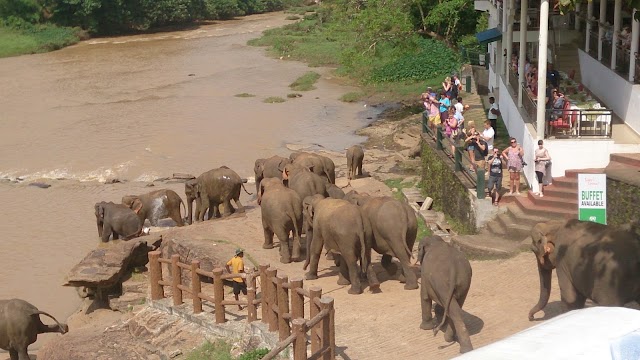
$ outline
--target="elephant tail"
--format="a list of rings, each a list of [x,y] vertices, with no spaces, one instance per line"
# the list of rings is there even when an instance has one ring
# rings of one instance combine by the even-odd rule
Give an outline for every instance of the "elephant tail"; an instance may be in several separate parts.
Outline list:
[[[68,331],[68,327],[65,325],[60,323],[56,318],[49,314],[43,311],[38,311],[38,312],[34,314],[39,315],[44,315],[54,320],[58,326],[60,331],[60,333],[64,334],[65,333]]]
[[[358,234],[361,247],[361,271],[363,274],[367,274],[367,270],[369,265],[367,254],[366,240],[364,232],[364,228],[358,232]]]
[[[253,195],[253,193],[248,192],[245,187],[243,182],[242,184],[241,182],[241,185],[244,191],[249,195]]]
[[[438,332],[444,324],[448,316],[450,305],[453,298],[456,285],[455,277],[456,277],[455,271],[450,271],[450,277],[449,281],[450,289],[445,299],[445,303],[443,304],[444,310],[443,316],[441,321],[439,325],[433,330],[435,337]]]

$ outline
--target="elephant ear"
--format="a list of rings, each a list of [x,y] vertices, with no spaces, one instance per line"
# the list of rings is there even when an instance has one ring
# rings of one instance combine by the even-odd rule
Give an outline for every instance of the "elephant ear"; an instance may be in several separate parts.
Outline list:
[[[554,252],[555,247],[557,227],[552,224],[547,223],[537,224],[534,231],[536,231],[540,237],[539,239],[543,248],[544,255],[548,255]]]
[[[282,172],[287,164],[291,163],[291,160],[287,159],[282,159],[278,164],[278,171]]]
[[[101,204],[99,204],[98,207],[98,215],[101,220],[104,220],[104,214],[105,210],[103,205]]]
[[[137,215],[143,206],[142,201],[138,198],[136,198],[133,202],[131,206],[132,209]]]

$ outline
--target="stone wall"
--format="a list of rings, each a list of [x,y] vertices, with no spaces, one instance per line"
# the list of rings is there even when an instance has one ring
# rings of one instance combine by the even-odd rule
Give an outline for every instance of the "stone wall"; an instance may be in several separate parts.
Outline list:
[[[476,223],[476,216],[472,198],[468,186],[458,177],[453,169],[453,164],[444,158],[445,154],[435,148],[435,143],[432,141],[423,141],[421,157],[422,161],[422,175],[421,186],[424,190],[427,196],[433,198],[433,208],[438,211],[442,211],[449,218],[447,219],[454,230],[460,234],[471,234],[477,232]]]
[[[609,176],[607,178],[607,224],[614,225],[619,225],[631,222],[631,221],[640,219],[640,186]]]

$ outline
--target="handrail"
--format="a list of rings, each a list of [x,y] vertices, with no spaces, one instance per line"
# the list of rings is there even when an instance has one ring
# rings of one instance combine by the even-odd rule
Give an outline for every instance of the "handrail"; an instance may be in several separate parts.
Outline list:
[[[437,125],[435,135],[428,126],[427,119],[423,116],[422,123],[422,132],[427,134],[435,140],[436,146],[436,150],[442,151],[445,154],[453,161],[454,167],[454,171],[462,174],[472,185],[476,192],[477,199],[483,199],[486,197],[484,168],[478,168],[475,172],[475,176],[467,173],[467,171],[463,171],[464,167],[474,163],[469,156],[464,146],[459,144],[444,136],[441,125]],[[456,150],[452,155],[450,150],[452,146]]]
[[[267,360],[275,358],[278,354],[292,344],[294,360],[307,360],[307,332],[311,340],[311,357],[326,360],[335,359],[335,320],[334,299],[326,296],[322,296],[322,289],[318,287],[304,288],[302,278],[289,278],[268,265],[260,265],[258,271],[236,274],[223,274],[222,268],[216,268],[210,272],[200,269],[200,261],[194,260],[189,264],[182,263],[178,254],[172,255],[170,259],[161,258],[161,251],[151,251],[149,255],[149,274],[152,302],[165,297],[164,286],[170,287],[174,306],[182,305],[184,292],[192,296],[193,312],[197,314],[203,311],[202,300],[213,303],[216,323],[224,323],[226,319],[225,305],[247,305],[247,321],[252,322],[258,320],[257,305],[262,305],[261,322],[268,324],[269,331],[278,332],[280,342],[262,359]],[[224,300],[224,279],[232,279],[238,277],[247,279],[247,299],[243,301]],[[213,297],[203,293],[200,276],[213,278],[214,293]],[[163,279],[162,264],[169,265],[171,281]],[[188,271],[191,276],[191,286],[182,284],[183,271]],[[309,298],[309,320],[305,319],[305,298]],[[259,276],[262,296],[257,298],[257,280]]]
[[[557,138],[611,138],[612,134],[612,125],[613,111],[609,109],[552,109],[546,110],[546,118],[549,119],[546,123],[547,127],[547,136],[554,136]]]

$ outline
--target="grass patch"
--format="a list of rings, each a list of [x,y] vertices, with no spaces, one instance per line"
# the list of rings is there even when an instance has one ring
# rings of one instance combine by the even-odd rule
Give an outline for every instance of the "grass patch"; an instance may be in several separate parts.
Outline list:
[[[264,348],[251,351],[245,353],[236,358],[233,357],[230,353],[232,346],[226,342],[221,340],[213,342],[208,341],[198,348],[194,350],[186,356],[185,360],[258,360],[263,358],[269,351],[268,349]]]
[[[240,93],[233,96],[236,96],[234,97],[246,98],[255,97],[256,95],[248,93]]]
[[[308,91],[316,89],[314,85],[320,77],[320,74],[316,73],[317,72],[310,71],[301,76],[288,86],[295,91]]]
[[[289,13],[294,14],[303,15],[308,12],[313,12],[317,9],[317,5],[310,5],[308,6],[299,6],[290,8],[286,10],[285,9],[285,13]]]
[[[299,16],[295,15],[290,15],[285,18],[285,20],[299,20],[300,18]]]
[[[302,94],[296,93],[289,93],[288,95],[287,93],[287,98],[297,98],[302,97]]]
[[[29,26],[24,29],[16,29],[0,26],[0,57],[6,57],[27,54],[39,53],[56,50],[76,43],[80,40],[78,33],[75,29],[50,25],[35,25]]]
[[[271,96],[273,97],[269,97],[263,100],[264,103],[281,103],[286,102],[284,101],[286,100],[281,97],[275,96]]]
[[[404,179],[398,178],[400,179],[393,179],[385,180],[384,182],[389,188],[394,189],[399,189],[393,193],[393,197],[401,201],[406,201],[401,189],[413,187],[417,185],[415,182],[404,182]],[[417,241],[421,241],[424,237],[432,235],[432,231],[427,225],[422,217],[416,215],[417,219],[417,225],[418,229],[416,237]]]
[[[339,100],[344,102],[351,103],[359,101],[363,99],[365,95],[363,92],[350,92],[343,95],[339,98]]]

